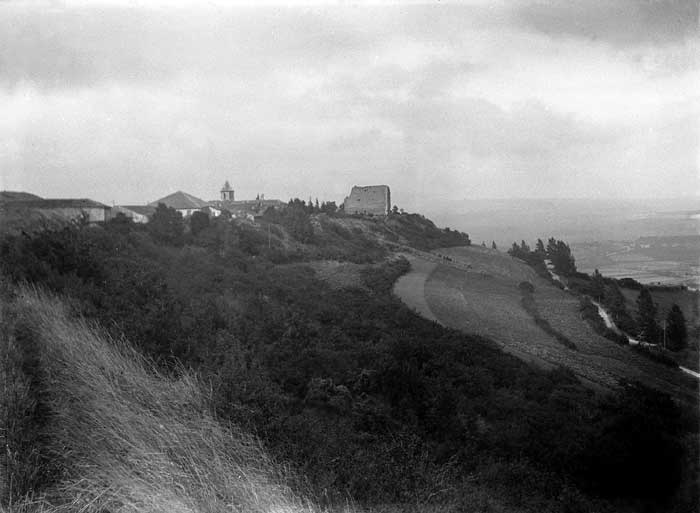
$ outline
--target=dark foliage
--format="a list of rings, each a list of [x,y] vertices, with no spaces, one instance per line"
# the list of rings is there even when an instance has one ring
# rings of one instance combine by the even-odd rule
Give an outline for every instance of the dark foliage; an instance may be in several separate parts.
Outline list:
[[[642,340],[652,344],[659,343],[661,332],[660,328],[656,320],[657,306],[654,302],[650,292],[647,288],[642,288],[637,299],[637,318],[639,330],[638,335]]]
[[[633,350],[656,362],[672,367],[677,367],[678,363],[659,346],[654,345],[648,346],[639,344],[631,346]]]
[[[544,254],[538,251],[531,251],[528,245],[523,240],[520,245],[514,242],[512,246],[508,251],[508,254],[523,261],[532,267],[541,276],[547,279],[552,279],[546,267]]]
[[[383,224],[391,232],[400,234],[403,239],[412,247],[423,250],[431,250],[443,247],[448,247],[471,246],[471,241],[468,234],[448,228],[442,229],[438,228],[432,221],[419,214],[402,213],[397,215],[393,214],[388,217]]]
[[[629,344],[629,338],[625,335],[607,327],[604,320],[600,315],[597,308],[588,297],[582,296],[580,299],[580,311],[583,318],[588,321],[597,333],[612,341],[621,345],[625,345]]]
[[[195,211],[192,215],[189,220],[190,226],[190,230],[191,234],[195,237],[199,235],[202,231],[208,228],[210,224],[209,216],[205,213],[200,211]]]
[[[569,276],[577,272],[576,271],[575,260],[571,252],[569,245],[563,241],[557,240],[552,237],[548,241],[546,249],[546,255],[552,263],[557,274],[564,276]]]
[[[678,351],[684,349],[687,344],[687,330],[685,318],[683,312],[677,304],[673,304],[671,310],[668,312],[666,320],[666,335],[667,341],[666,346],[673,351]]]
[[[602,401],[564,369],[544,372],[503,353],[492,342],[445,328],[417,316],[390,295],[392,282],[409,267],[402,259],[371,265],[362,275],[370,290],[329,288],[306,265],[276,266],[266,255],[267,233],[216,219],[194,237],[196,246],[174,247],[162,241],[160,233],[120,221],[97,228],[74,227],[27,236],[5,236],[0,242],[0,267],[11,280],[38,283],[72,298],[75,307],[118,336],[123,334],[166,369],[192,366],[211,387],[213,406],[224,421],[232,421],[260,435],[273,455],[301,469],[312,487],[329,500],[343,500],[348,493],[368,504],[412,501],[444,488],[459,491],[459,476],[471,476],[502,494],[514,507],[537,511],[561,511],[564,502],[571,511],[602,510],[600,496],[628,508],[647,503],[664,510],[680,485],[697,477],[683,456],[698,427],[683,421],[678,408],[665,396],[636,386]],[[677,510],[697,504],[696,492],[675,501]],[[530,287],[523,285],[523,302],[537,315]],[[365,244],[353,234],[348,240],[354,244]],[[454,469],[451,479],[445,477],[444,468]],[[282,246],[278,247],[279,256],[289,258]]]
[[[184,227],[184,222],[181,214],[174,209],[160,203],[147,224],[148,229],[155,241],[170,245],[181,245],[183,241]]]

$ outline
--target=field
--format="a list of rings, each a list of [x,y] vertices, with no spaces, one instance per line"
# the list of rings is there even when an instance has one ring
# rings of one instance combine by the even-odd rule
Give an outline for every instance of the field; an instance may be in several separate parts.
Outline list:
[[[421,312],[426,306],[420,307],[420,291],[423,290],[424,301],[431,313],[446,326],[492,338],[507,352],[544,367],[567,366],[580,378],[598,387],[614,388],[621,379],[635,379],[660,389],[681,391],[685,378],[680,371],[659,365],[642,357],[626,347],[619,346],[597,334],[579,315],[579,301],[575,296],[559,289],[537,275],[530,267],[498,251],[476,247],[439,250],[441,254],[451,258],[452,262],[436,264],[428,276],[425,265],[417,255],[412,262],[416,270],[400,281],[393,291],[410,306]],[[534,318],[522,305],[522,293],[518,286],[524,280],[534,285],[533,299],[539,314],[557,332],[576,345],[575,349],[566,347],[552,335],[537,325]]]
[[[698,265],[698,252],[700,248],[697,236],[657,236],[640,238],[635,241],[602,241],[571,244],[578,266],[582,272],[592,273],[596,267],[604,276],[612,278],[632,278],[644,284],[665,285],[685,284],[691,287],[697,287],[700,267]]]

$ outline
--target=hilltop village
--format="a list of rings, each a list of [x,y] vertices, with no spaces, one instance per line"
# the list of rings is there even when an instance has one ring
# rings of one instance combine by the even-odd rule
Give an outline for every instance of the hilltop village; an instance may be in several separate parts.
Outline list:
[[[5,211],[30,211],[49,218],[70,221],[83,220],[89,223],[105,222],[122,214],[136,223],[147,223],[161,204],[178,212],[185,218],[192,216],[196,212],[202,212],[211,217],[218,217],[224,213],[234,219],[243,219],[253,222],[270,209],[284,210],[289,204],[277,199],[267,199],[264,194],[258,194],[255,199],[237,200],[230,182],[226,180],[220,191],[220,199],[206,201],[184,191],[177,191],[144,205],[119,205],[109,206],[87,198],[75,199],[71,198],[47,199],[24,192],[0,191],[0,208]],[[339,207],[348,215],[385,216],[391,212],[391,198],[389,185],[377,185],[375,186],[353,186],[349,195]],[[335,202],[331,202],[335,210]]]

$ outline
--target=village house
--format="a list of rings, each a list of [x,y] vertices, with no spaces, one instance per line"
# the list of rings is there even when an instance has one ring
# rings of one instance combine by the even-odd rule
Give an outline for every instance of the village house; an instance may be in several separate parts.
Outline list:
[[[183,217],[187,217],[198,211],[205,211],[214,217],[220,215],[220,209],[213,207],[207,202],[190,194],[180,191],[176,192],[150,203],[149,206],[156,208],[160,203],[181,213]]]
[[[155,211],[157,209],[152,206],[130,205],[120,205],[112,208],[112,216],[116,217],[119,213],[124,215],[135,223],[144,224],[148,222]]]
[[[208,204],[212,207],[230,212],[233,217],[252,220],[256,217],[263,215],[266,210],[271,207],[276,208],[285,208],[287,204],[277,199],[265,199],[264,194],[258,194],[255,199],[247,200],[235,200],[235,193],[228,180],[227,180],[220,192],[220,200],[211,200]]]

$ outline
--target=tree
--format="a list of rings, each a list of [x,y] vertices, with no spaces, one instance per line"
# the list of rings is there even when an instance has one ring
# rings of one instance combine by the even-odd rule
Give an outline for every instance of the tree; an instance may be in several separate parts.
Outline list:
[[[658,343],[660,331],[658,324],[656,320],[657,306],[653,301],[650,291],[644,286],[640,291],[637,301],[639,336],[646,342],[654,344]]]
[[[523,240],[521,240],[521,243],[520,248],[523,253],[527,254],[531,252],[529,245]]]
[[[536,247],[535,252],[543,256],[543,258],[546,254],[546,251],[544,245],[544,244],[541,238],[538,238],[536,243]]]
[[[557,273],[564,276],[568,276],[573,275],[576,271],[575,260],[571,253],[570,247],[563,241],[550,238],[547,247],[547,256],[551,261]]]
[[[491,244],[492,249],[496,250],[497,249],[497,245],[496,245],[495,241],[492,241],[492,246]]]
[[[667,347],[674,352],[685,348],[687,343],[687,333],[686,322],[682,311],[677,304],[673,304],[671,309],[668,313],[666,319],[666,333]]]
[[[208,228],[210,224],[210,220],[208,215],[204,212],[200,211],[195,211],[192,215],[190,219],[190,228],[192,235],[196,237],[199,233]]]
[[[147,225],[148,230],[157,241],[173,245],[181,245],[184,231],[184,222],[181,214],[173,208],[169,207],[160,202],[157,208]]]
[[[331,215],[335,214],[337,212],[338,208],[335,202],[333,201],[329,201],[331,202],[322,202],[320,209],[322,213],[327,213],[325,214]]]
[[[591,294],[597,301],[601,301],[605,291],[604,281],[602,276],[598,269],[595,269],[592,277],[591,286]]]
[[[133,227],[133,220],[125,215],[124,213],[118,212],[116,216],[108,221],[106,225],[109,229],[113,230],[118,233],[125,234],[129,232]]]
[[[520,248],[517,244],[516,242],[513,242],[511,247],[509,251],[508,249],[508,254],[509,254],[514,257],[515,257],[519,256],[520,252]]]

